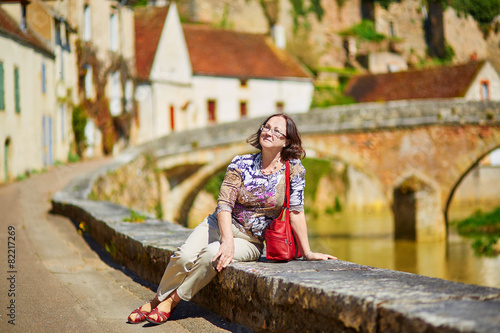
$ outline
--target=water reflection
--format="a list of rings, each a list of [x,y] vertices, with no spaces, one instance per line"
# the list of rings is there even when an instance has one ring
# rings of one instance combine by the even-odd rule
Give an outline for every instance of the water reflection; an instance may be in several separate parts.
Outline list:
[[[389,212],[378,212],[352,215],[342,214],[312,218],[308,217],[308,225],[311,245],[313,249],[333,254],[340,259],[365,265],[402,271],[459,282],[475,284],[500,288],[500,256],[495,258],[477,257],[471,247],[472,240],[459,236],[454,229],[450,229],[450,233],[447,241],[426,243],[417,243],[409,241],[394,241],[392,237],[392,217]]]

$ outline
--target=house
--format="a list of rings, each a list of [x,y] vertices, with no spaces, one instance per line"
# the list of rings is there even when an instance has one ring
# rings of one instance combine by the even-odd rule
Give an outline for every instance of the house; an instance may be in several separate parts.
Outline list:
[[[422,70],[416,70],[392,73],[371,75],[363,75],[352,77],[345,89],[345,94],[354,98],[356,102],[377,102],[399,100],[448,98],[463,98],[469,100],[500,100],[500,75],[488,61],[473,61],[462,65],[438,67]]]
[[[26,18],[21,16],[16,19],[7,12],[3,6],[0,9],[0,163],[0,182],[7,181],[32,171],[41,169],[52,164],[57,153],[54,149],[54,128],[59,120],[55,112],[56,108],[55,79],[55,55],[42,40],[38,38],[30,27],[26,25]],[[17,12],[22,13],[18,4],[10,4],[4,6],[16,6]]]
[[[138,80],[136,96],[139,106],[139,116],[138,143],[148,141],[175,131],[203,127],[211,124],[229,122],[248,117],[257,117],[271,114],[275,112],[304,112],[308,110],[312,99],[313,90],[312,77],[299,63],[283,50],[274,45],[270,38],[262,34],[245,33],[214,28],[202,25],[180,23],[175,2],[166,7],[151,7],[135,10],[136,66]]]
[[[85,157],[91,157],[111,153],[124,147],[128,144],[130,132],[129,126],[133,113],[133,91],[134,63],[135,53],[133,33],[134,25],[134,15],[131,7],[124,5],[129,1],[75,0],[66,0],[61,2],[53,0],[53,8],[62,14],[77,31],[71,41],[77,55],[73,57],[73,65],[77,72],[76,82],[73,88],[76,92],[76,98],[75,105],[81,105],[89,117],[85,130],[86,142]]]

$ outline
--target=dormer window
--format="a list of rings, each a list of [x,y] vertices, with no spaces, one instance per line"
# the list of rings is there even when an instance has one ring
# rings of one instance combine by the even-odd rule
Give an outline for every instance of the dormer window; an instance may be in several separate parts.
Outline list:
[[[488,101],[491,99],[490,96],[490,92],[489,85],[490,85],[489,81],[485,80],[484,80],[480,82],[481,98],[482,101]]]
[[[90,6],[86,5],[84,8],[83,23],[83,35],[82,37],[83,41],[90,41],[91,39],[92,32],[91,27],[91,11]]]

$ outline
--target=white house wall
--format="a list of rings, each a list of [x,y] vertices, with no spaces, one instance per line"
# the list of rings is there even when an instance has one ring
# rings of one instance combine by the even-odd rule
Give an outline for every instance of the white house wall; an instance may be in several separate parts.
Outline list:
[[[155,122],[155,117],[157,110],[153,111],[153,102],[151,84],[140,84],[136,86],[135,96],[138,106],[138,112],[139,124],[137,134],[136,143],[139,144],[150,141],[154,139],[154,132],[153,130]]]
[[[218,123],[222,123],[236,121],[240,119],[240,101],[247,101],[247,117],[258,117],[272,114],[276,112],[277,108],[276,104],[280,102],[284,103],[284,111],[288,113],[298,113],[308,111],[311,103],[314,86],[308,81],[298,81],[255,79],[247,80],[247,87],[241,87],[240,79],[234,78],[229,78],[202,76],[193,76],[193,95],[198,115],[198,126],[206,126],[208,123],[208,113],[207,106],[208,100],[216,100],[216,119]]]
[[[474,79],[465,96],[465,99],[472,100],[481,100],[481,82],[486,80],[489,84],[489,88],[490,100],[500,100],[500,76],[493,66],[489,62],[485,62],[485,63],[477,75]]]
[[[181,24],[175,7],[175,3],[172,3],[167,15],[165,24],[158,44],[158,48],[155,57],[151,70],[150,79],[154,82],[168,82],[180,84],[190,84],[192,74],[192,70],[186,43],[184,37]]]
[[[52,130],[50,134],[52,138],[52,162],[55,161],[55,135],[54,127],[56,123],[55,111],[54,72],[54,60],[30,48],[19,44],[8,38],[0,35],[0,50],[8,50],[8,52],[0,52],[0,60],[3,64],[4,70],[4,84],[5,110],[0,110],[0,182],[4,181],[5,177],[4,146],[7,138],[10,138],[8,171],[11,179],[27,171],[38,170],[44,167],[42,139],[43,133],[43,116],[52,119]],[[19,68],[20,103],[20,113],[16,113],[15,108],[14,85],[14,67]],[[46,92],[42,94],[42,63],[45,63],[46,87]]]

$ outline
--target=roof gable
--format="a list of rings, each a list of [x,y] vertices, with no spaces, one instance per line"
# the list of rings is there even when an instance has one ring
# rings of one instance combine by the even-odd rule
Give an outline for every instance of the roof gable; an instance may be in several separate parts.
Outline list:
[[[464,97],[469,87],[484,63],[484,61],[479,62],[471,62],[462,65],[438,67],[425,70],[390,73],[374,75],[366,75],[356,76],[351,79],[346,87],[345,94],[352,97],[358,102],[369,102],[399,100],[418,99],[451,98]]]
[[[142,80],[148,80],[154,60],[162,32],[170,6],[164,7],[147,7],[134,9],[135,29],[135,46],[136,68],[138,78]]]
[[[206,26],[190,24],[182,24],[194,75],[200,75],[250,78],[291,78],[310,79],[311,77],[288,53],[275,47],[271,40],[264,35],[238,32],[213,28]]]
[[[40,52],[41,52],[50,57],[53,58],[55,57],[51,50],[46,47],[43,42],[38,39],[35,35],[29,28],[24,31],[20,29],[16,21],[11,17],[2,9],[0,7],[0,35],[8,36],[16,41],[26,45],[35,49]]]

